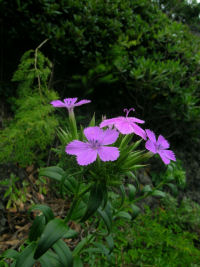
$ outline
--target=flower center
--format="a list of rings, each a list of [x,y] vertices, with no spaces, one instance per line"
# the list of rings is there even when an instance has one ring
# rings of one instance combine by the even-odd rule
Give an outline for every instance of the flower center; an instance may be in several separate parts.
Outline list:
[[[127,118],[130,111],[135,111],[135,109],[134,108],[126,109],[126,108],[122,111],[126,112],[126,118]]]
[[[156,152],[158,152],[163,149],[162,145],[161,144],[157,145],[155,142]]]
[[[101,145],[98,140],[93,139],[89,141],[90,145],[92,149],[98,149]]]

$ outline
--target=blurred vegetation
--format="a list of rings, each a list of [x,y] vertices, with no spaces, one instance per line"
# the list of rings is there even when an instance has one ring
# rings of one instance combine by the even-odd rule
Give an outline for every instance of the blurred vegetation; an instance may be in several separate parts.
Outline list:
[[[168,17],[174,20],[185,23],[190,27],[192,31],[199,32],[200,30],[200,3],[196,0],[155,0],[159,5],[162,10],[168,15]]]
[[[148,121],[146,127],[152,127],[163,134],[171,136],[181,136],[184,131],[184,136],[196,136],[199,132],[199,88],[200,76],[199,72],[200,64],[200,39],[192,34],[187,26],[179,22],[173,21],[160,9],[159,5],[164,6],[164,1],[136,0],[132,1],[124,0],[109,1],[79,0],[62,0],[58,2],[48,0],[38,1],[29,0],[25,1],[1,1],[1,14],[2,36],[5,41],[1,51],[13,54],[12,49],[14,42],[21,45],[20,50],[34,45],[35,47],[46,38],[50,39],[45,46],[45,55],[50,58],[54,65],[53,78],[51,85],[59,93],[61,98],[69,96],[86,96],[92,100],[97,110],[111,115],[117,112],[120,116],[122,108],[133,106],[142,118]],[[0,88],[0,93],[7,99],[12,91],[11,87],[6,87],[3,79]],[[1,58],[5,72],[9,72],[8,63],[5,58]],[[165,5],[168,13],[174,2],[170,1],[170,5]]]

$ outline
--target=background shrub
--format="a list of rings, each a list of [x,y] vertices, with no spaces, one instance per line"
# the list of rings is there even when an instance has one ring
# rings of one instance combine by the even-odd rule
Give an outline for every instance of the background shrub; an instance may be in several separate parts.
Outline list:
[[[186,26],[180,23],[171,21],[159,8],[158,4],[150,0],[120,1],[97,1],[63,0],[56,3],[48,0],[38,1],[37,6],[34,0],[24,2],[18,1],[1,1],[2,23],[2,36],[6,42],[2,48],[6,55],[11,52],[14,43],[22,45],[19,51],[39,43],[46,38],[50,38],[46,48],[47,54],[54,63],[54,76],[52,86],[59,91],[61,97],[85,95],[93,99],[98,110],[108,114],[115,113],[121,114],[121,108],[134,106],[139,114],[148,121],[151,126],[169,135],[179,135],[183,133],[191,136],[196,134],[199,130],[199,65],[200,59],[199,38],[191,34]],[[1,81],[1,94],[7,97],[10,86],[5,91],[5,80]],[[2,61],[5,72],[8,72],[8,63],[3,58]],[[12,21],[12,28],[7,25]]]

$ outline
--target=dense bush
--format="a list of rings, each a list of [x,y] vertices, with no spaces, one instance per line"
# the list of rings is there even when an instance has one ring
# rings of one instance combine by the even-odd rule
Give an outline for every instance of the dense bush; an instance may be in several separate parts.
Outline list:
[[[192,35],[186,26],[171,20],[160,10],[157,3],[149,0],[119,1],[97,1],[63,0],[58,3],[47,0],[39,1],[36,5],[34,0],[24,2],[16,1],[11,2],[1,1],[1,9],[3,17],[4,35],[7,28],[12,41],[18,39],[19,34],[23,32],[23,40],[32,40],[39,43],[45,38],[49,38],[48,49],[49,57],[54,60],[54,87],[59,90],[61,96],[90,94],[90,98],[98,100],[97,108],[111,113],[116,109],[120,115],[122,107],[134,106],[143,117],[151,123],[156,120],[156,128],[160,130],[160,125],[165,126],[165,132],[170,135],[193,134],[198,133],[199,112],[199,82],[200,78],[199,71],[200,54],[199,49],[199,38]],[[7,24],[12,16],[13,27],[8,29]]]

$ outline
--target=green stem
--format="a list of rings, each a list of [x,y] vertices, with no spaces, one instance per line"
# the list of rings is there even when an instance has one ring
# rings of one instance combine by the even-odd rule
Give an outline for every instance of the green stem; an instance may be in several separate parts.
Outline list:
[[[73,139],[77,139],[76,140],[78,139],[78,134],[76,121],[75,117],[74,112],[72,109],[70,112],[69,110],[69,121],[70,127],[72,134]]]
[[[81,196],[88,192],[92,185],[91,183],[90,185],[81,192],[75,196],[72,204],[67,215],[64,220],[65,223],[67,223],[71,218],[73,211],[76,206],[80,201],[81,200]]]

